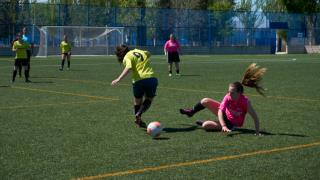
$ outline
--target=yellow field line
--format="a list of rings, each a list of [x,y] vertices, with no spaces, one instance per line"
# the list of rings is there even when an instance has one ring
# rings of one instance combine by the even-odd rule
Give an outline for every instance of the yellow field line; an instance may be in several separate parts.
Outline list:
[[[199,90],[195,89],[176,88],[170,87],[166,87],[160,86],[157,88],[162,89],[173,90],[189,92],[204,93],[221,94],[225,94],[227,91],[222,92],[218,91]],[[299,101],[316,102],[320,102],[320,99],[312,99],[300,97],[294,97],[276,96],[267,96],[266,98],[275,99],[279,99],[294,100]],[[108,85],[108,83],[99,81],[89,80],[77,80],[69,79],[51,78],[45,78],[48,79],[54,79],[66,81],[75,82],[88,83],[95,84],[99,84]],[[249,93],[246,95],[257,97],[262,97],[261,95],[253,94],[249,94]],[[121,83],[120,86],[129,86],[132,84],[129,84]]]
[[[92,176],[75,178],[72,180],[91,180],[104,178],[134,174],[144,173],[150,171],[156,171],[173,168],[183,167],[195,165],[208,163],[220,161],[233,159],[242,158],[258,155],[276,153],[291,150],[306,148],[320,145],[320,141],[318,142],[311,143],[307,144],[304,144],[286,147],[280,148],[276,148],[268,150],[263,150],[246,153],[235,155],[224,156],[211,158],[210,159],[193,161],[180,163],[164,165],[152,167],[148,167],[140,169],[130,170],[103,174]]]
[[[42,104],[36,105],[32,105],[18,106],[4,107],[0,107],[0,110],[13,110],[18,109],[31,108],[38,107],[53,106],[62,105],[79,104],[85,104],[99,102],[102,100],[98,101],[100,100],[88,100],[90,101],[74,102],[70,102],[54,103]]]
[[[100,99],[105,100],[116,101],[120,99],[118,98],[107,97],[101,96],[96,96],[84,94],[74,93],[63,92],[57,91],[48,90],[40,89],[31,88],[23,87],[13,86],[10,88],[16,89],[20,89],[32,91],[41,92],[57,94],[69,95],[73,96],[88,97],[86,98]]]

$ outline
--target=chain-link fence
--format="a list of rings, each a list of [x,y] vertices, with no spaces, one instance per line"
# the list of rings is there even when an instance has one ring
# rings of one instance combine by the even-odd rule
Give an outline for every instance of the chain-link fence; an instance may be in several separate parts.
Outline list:
[[[181,9],[136,8],[112,8],[97,6],[54,4],[34,3],[26,4],[1,3],[0,22],[0,46],[10,46],[10,42],[15,38],[15,34],[25,25],[28,29],[28,33],[32,40],[36,45],[40,43],[39,29],[43,26],[88,26],[103,27],[107,26],[116,27],[124,27],[124,42],[129,45],[136,46],[151,46],[155,47],[163,45],[172,32],[183,47],[219,47],[223,46],[236,47],[252,47],[267,46],[275,49],[277,42],[281,48],[282,45],[296,46],[313,45],[320,44],[320,32],[319,14],[301,14],[252,12],[220,11]],[[286,26],[274,27],[270,26],[271,23],[279,23]]]

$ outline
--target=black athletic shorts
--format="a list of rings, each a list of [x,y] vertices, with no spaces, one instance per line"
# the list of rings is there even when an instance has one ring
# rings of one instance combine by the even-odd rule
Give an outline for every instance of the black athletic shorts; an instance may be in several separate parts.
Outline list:
[[[141,98],[145,95],[146,97],[150,97],[151,98],[156,96],[156,92],[158,84],[158,82],[157,78],[151,77],[153,78],[148,78],[137,81],[133,84],[133,93],[135,98]]]
[[[27,58],[21,58],[19,59],[15,59],[14,64],[14,66],[20,66],[18,67],[23,66],[27,66],[28,64],[28,62]]]
[[[223,115],[224,121],[228,129],[232,130],[237,127],[227,118],[227,116],[225,112],[223,112]]]
[[[168,63],[176,62],[180,62],[179,53],[177,52],[168,52],[168,60],[167,58]]]

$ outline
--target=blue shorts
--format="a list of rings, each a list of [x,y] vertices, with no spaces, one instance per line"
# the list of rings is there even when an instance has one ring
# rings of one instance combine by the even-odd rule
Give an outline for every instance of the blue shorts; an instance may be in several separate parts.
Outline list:
[[[151,77],[153,78],[148,78],[137,81],[134,83],[133,84],[133,93],[135,98],[141,98],[145,95],[146,97],[150,97],[151,98],[156,96],[156,90],[158,85],[158,81],[157,78]]]

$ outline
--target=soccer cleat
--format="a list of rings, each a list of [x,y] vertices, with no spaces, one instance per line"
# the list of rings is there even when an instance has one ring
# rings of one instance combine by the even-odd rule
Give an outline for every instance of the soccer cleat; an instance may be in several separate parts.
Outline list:
[[[179,110],[181,114],[184,114],[188,116],[188,117],[192,117],[194,114],[192,109],[181,109]]]
[[[201,125],[205,122],[202,120],[197,120],[195,123],[200,126],[203,126]]]
[[[63,68],[61,67],[58,69],[61,71],[63,71]]]
[[[32,81],[28,80],[25,80],[26,83],[30,83]]]
[[[179,73],[177,73],[176,76],[181,76],[181,74]]]
[[[146,128],[147,127],[146,123],[141,120],[141,116],[136,116],[135,124],[139,125],[137,126],[141,128]]]

